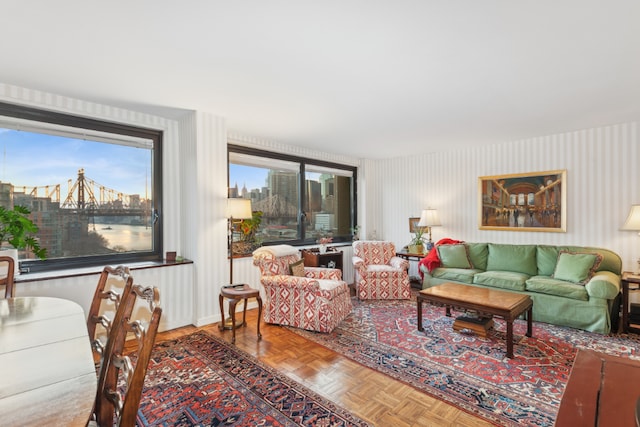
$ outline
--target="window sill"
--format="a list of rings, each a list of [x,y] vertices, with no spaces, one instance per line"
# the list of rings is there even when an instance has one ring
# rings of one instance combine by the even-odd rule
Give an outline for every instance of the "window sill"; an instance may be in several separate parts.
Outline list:
[[[85,276],[98,274],[103,271],[103,266],[93,266],[95,267],[90,267],[74,269],[58,270],[44,272],[30,273],[22,273],[14,277],[14,282],[19,283],[32,282],[73,277]],[[186,264],[193,264],[193,261],[186,259],[180,262],[154,261],[147,261],[135,263],[127,263],[123,264],[133,271],[145,269],[167,267]]]
[[[334,250],[340,250],[340,248],[348,247],[352,246],[352,242],[339,242],[341,243],[330,244],[326,246],[333,248],[337,248]],[[299,251],[312,249],[315,248],[317,249],[320,246],[316,244],[314,245],[301,245],[299,246],[295,245],[291,245],[296,248],[300,250]],[[251,253],[246,254],[235,254],[233,257],[234,260],[244,258],[250,258],[254,255]],[[262,246],[267,248],[270,246],[268,245]],[[226,259],[229,259],[228,255]]]

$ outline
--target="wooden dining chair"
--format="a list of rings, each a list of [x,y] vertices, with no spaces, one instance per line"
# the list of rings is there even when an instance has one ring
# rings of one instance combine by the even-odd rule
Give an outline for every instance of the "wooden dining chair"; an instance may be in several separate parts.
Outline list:
[[[103,268],[97,284],[87,318],[87,324],[88,334],[90,338],[96,369],[100,367],[106,344],[112,325],[112,321],[118,308],[122,302],[123,296],[128,295],[130,290],[133,285],[133,280],[128,267],[120,265],[116,267],[107,266]]]
[[[147,369],[153,348],[162,312],[159,302],[159,292],[157,288],[134,285],[129,291],[129,295],[123,297],[114,319],[105,351],[104,364],[100,372],[92,422],[97,426],[114,426],[114,420],[116,426],[134,426],[139,405]],[[128,335],[135,337],[132,353],[123,354],[125,342]],[[135,306],[137,317],[141,317],[140,312],[145,312],[145,321],[140,319],[132,320],[132,313]],[[142,300],[145,304],[135,304]]]
[[[7,265],[7,273],[6,277],[0,278],[0,285],[5,285],[5,298],[11,298],[15,296],[14,283],[15,266],[15,262],[13,258],[8,256],[0,256],[0,266],[6,263]]]

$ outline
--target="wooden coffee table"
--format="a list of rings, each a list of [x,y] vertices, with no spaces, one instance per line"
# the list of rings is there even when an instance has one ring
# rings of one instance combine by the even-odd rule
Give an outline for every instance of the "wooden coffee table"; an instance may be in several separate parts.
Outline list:
[[[476,311],[480,316],[495,316],[503,318],[506,322],[507,328],[507,358],[513,358],[513,321],[526,311],[527,325],[527,331],[526,336],[532,337],[532,310],[533,302],[529,296],[517,293],[453,283],[445,283],[420,291],[417,296],[417,316],[418,330],[423,332],[422,317],[422,306],[423,302],[446,306],[447,317],[451,315],[451,308]]]

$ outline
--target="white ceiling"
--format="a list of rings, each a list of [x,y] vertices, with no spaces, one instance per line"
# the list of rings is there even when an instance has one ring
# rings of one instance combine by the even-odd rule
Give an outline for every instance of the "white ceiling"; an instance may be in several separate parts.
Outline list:
[[[183,0],[58,0],[54,1],[0,0],[3,21],[0,27],[0,82],[174,117],[188,110],[199,110],[226,117],[229,130],[239,133],[356,157],[377,158],[464,148],[474,144],[498,143],[640,119],[640,0],[257,0],[253,1]]]

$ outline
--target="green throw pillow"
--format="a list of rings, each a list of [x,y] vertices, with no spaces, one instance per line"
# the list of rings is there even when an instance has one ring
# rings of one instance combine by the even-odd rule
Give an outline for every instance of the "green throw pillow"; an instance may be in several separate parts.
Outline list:
[[[567,281],[579,284],[584,284],[590,279],[602,260],[602,258],[599,254],[587,253],[578,253],[562,251],[558,254],[558,259],[553,276],[555,279]]]
[[[456,244],[454,245],[440,245],[436,247],[438,252],[442,267],[455,268],[469,269],[473,267],[469,259],[467,248],[465,244]]]
[[[290,274],[293,276],[305,277],[304,266],[304,260],[302,259],[298,261],[290,264],[289,266]]]

